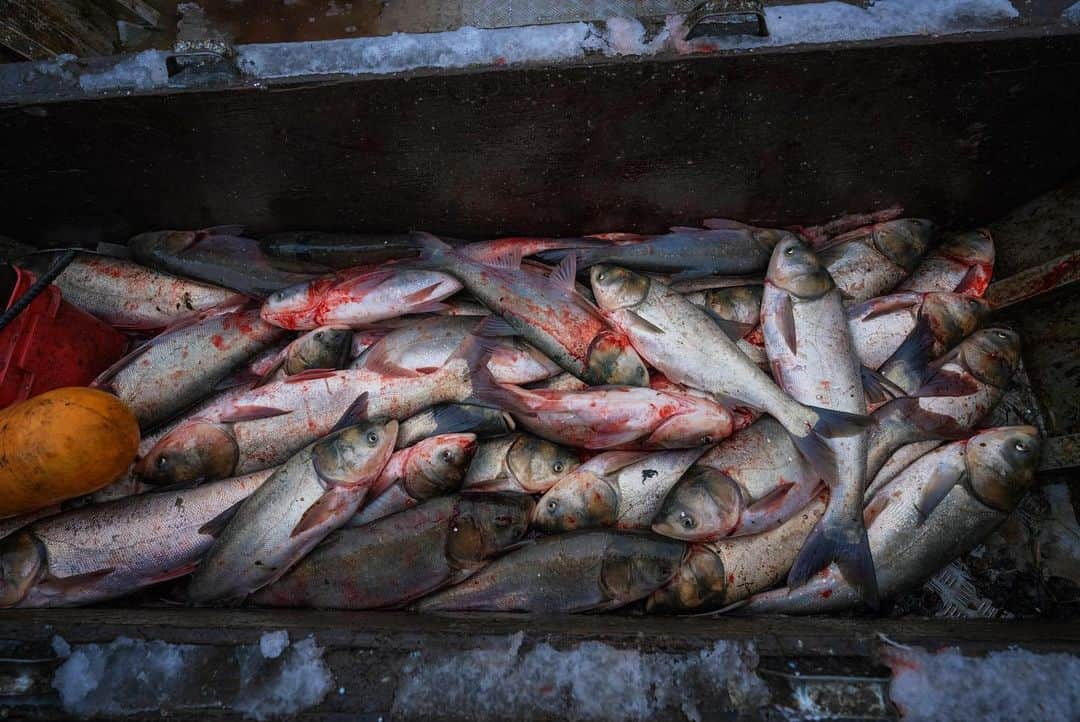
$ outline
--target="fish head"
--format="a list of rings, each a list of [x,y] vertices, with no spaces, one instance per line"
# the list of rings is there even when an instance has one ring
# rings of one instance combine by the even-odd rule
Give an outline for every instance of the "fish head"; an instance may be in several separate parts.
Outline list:
[[[822,261],[807,244],[793,236],[780,241],[776,246],[771,257],[766,277],[771,284],[801,299],[811,299],[823,296],[835,287],[833,280]]]
[[[764,288],[762,284],[747,284],[747,285],[716,289],[711,289],[705,293],[705,302],[709,309],[722,318],[739,322],[757,324],[760,312]]]
[[[311,460],[319,479],[329,487],[336,485],[368,484],[375,480],[387,463],[395,447],[399,423],[392,419],[372,419],[334,432],[314,443],[311,448]]]
[[[1037,428],[1030,426],[1012,426],[992,429],[975,435],[968,440],[965,450],[965,459],[968,471],[966,483],[973,494],[986,505],[1006,513],[1013,510],[1033,483],[1041,449],[1041,442]]]
[[[733,430],[733,419],[731,414],[726,408],[711,400],[694,396],[686,396],[686,409],[667,417],[652,433],[646,440],[645,445],[650,448],[660,448],[677,449],[711,445],[729,436]]]
[[[973,376],[984,383],[1000,388],[1006,387],[1018,367],[1020,359],[1020,338],[1016,332],[1007,328],[994,327],[980,330],[973,333],[958,346],[963,363]]]
[[[498,492],[463,493],[455,506],[455,515],[451,521],[447,543],[447,556],[461,568],[489,559],[523,538],[527,532],[534,510],[535,503],[530,495]]]
[[[128,241],[128,245],[135,254],[144,256],[152,254],[162,253],[170,255],[177,255],[195,245],[200,239],[200,234],[195,231],[170,230],[141,233],[133,237]]]
[[[651,525],[653,531],[664,536],[692,542],[710,541],[729,535],[737,525],[745,507],[741,490],[738,484],[725,473],[707,466],[693,466],[679,481],[666,496]]]
[[[588,471],[580,471],[567,477],[547,491],[538,502],[532,524],[542,531],[550,533],[580,529],[613,526],[616,522],[620,495],[617,488],[607,478]]]
[[[772,251],[781,243],[790,240],[799,240],[798,236],[792,232],[781,229],[775,228],[749,227],[751,234],[755,241],[767,250]]]
[[[704,546],[692,545],[687,552],[686,558],[671,581],[651,594],[646,603],[646,611],[650,613],[675,613],[720,605],[723,599],[727,584],[723,561],[716,552]]]
[[[910,273],[914,270],[929,247],[934,235],[934,225],[929,219],[905,218],[874,225],[871,235],[873,245],[880,253]]]
[[[678,573],[687,551],[687,545],[683,542],[649,534],[633,533],[621,533],[613,537],[605,552],[601,567],[599,584],[609,599],[624,603],[628,603],[647,596],[670,581]]]
[[[603,330],[595,336],[587,352],[586,367],[586,379],[596,384],[642,386],[648,386],[649,376],[647,368],[626,336],[613,330]]]
[[[284,364],[285,374],[291,375],[312,369],[341,369],[345,364],[352,350],[353,334],[351,329],[345,327],[325,326],[309,332],[292,342],[288,348]]]
[[[30,588],[47,572],[47,560],[44,550],[31,533],[24,530],[10,535],[0,543],[0,607],[5,608],[14,606],[24,599]]]
[[[594,297],[599,307],[605,311],[611,311],[634,308],[644,301],[648,294],[651,286],[651,279],[647,276],[622,267],[605,264],[600,264],[590,268],[590,279]]]
[[[932,292],[925,294],[920,313],[927,319],[936,339],[945,339],[947,343],[955,343],[967,337],[982,325],[989,315],[990,309],[989,304],[985,299],[964,294]]]
[[[234,437],[225,425],[197,420],[177,427],[161,438],[136,465],[135,473],[146,482],[152,484],[183,484],[225,478],[233,475],[239,458],[239,450]]]
[[[261,317],[265,322],[291,328],[298,327],[302,324],[312,323],[316,313],[325,295],[334,283],[334,278],[324,278],[302,283],[278,290],[268,296],[261,309]]]
[[[580,464],[577,454],[571,450],[548,441],[528,434],[520,434],[507,450],[506,464],[513,477],[523,489],[533,493],[545,492],[570,473],[577,469]]]
[[[938,250],[938,254],[970,265],[992,265],[996,256],[992,237],[986,229],[978,229],[971,231],[954,234],[941,244]]]
[[[476,450],[476,435],[469,433],[454,433],[431,437],[420,442],[410,456],[404,478],[404,487],[413,498],[422,500],[450,493],[460,488],[470,462]]]

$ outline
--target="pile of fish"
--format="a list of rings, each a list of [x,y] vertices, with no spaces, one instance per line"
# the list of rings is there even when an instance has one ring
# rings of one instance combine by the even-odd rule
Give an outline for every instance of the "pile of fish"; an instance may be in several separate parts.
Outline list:
[[[327,233],[279,233],[252,240],[235,227],[147,233],[130,240],[131,259],[82,254],[56,281],[68,301],[146,340],[94,382],[132,408],[144,430],[138,458],[124,478],[61,512],[0,520],[0,606],[87,605],[186,576],[168,592],[184,603],[436,611],[585,612],[635,604],[655,613],[810,613],[869,606],[908,590],[975,545],[1008,516],[1033,482],[1041,441],[1033,427],[982,428],[1019,366],[1019,338],[1008,328],[985,327],[991,309],[981,297],[993,275],[994,247],[987,231],[940,234],[927,219],[892,219],[861,226],[838,224],[790,232],[719,220],[654,236],[615,234],[574,238],[510,238],[472,244],[422,233],[380,237]]]

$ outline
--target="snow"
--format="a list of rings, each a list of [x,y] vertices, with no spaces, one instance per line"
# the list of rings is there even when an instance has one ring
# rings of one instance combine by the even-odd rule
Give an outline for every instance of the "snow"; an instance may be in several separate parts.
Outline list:
[[[155,50],[147,50],[125,58],[108,68],[97,72],[85,71],[79,76],[79,85],[86,93],[94,93],[118,90],[151,90],[164,87],[168,84],[168,73],[165,63],[166,53]]]
[[[289,644],[289,638],[286,630],[279,630],[274,632],[268,632],[263,634],[260,639],[260,650],[266,659],[273,659],[279,657]]]
[[[445,709],[453,709],[456,717],[509,719],[525,705],[538,716],[582,720],[628,719],[649,720],[666,710],[677,710],[694,722],[713,718],[712,709],[690,693],[692,689],[715,689],[739,706],[753,708],[767,701],[766,687],[756,673],[757,657],[753,646],[718,641],[712,649],[679,655],[645,653],[632,649],[619,649],[600,642],[585,642],[563,651],[543,642],[523,652],[523,637],[520,633],[491,648],[469,650],[428,660],[419,651],[404,665],[394,700],[394,716],[405,718],[436,716]]]
[[[259,644],[230,648],[149,641],[121,637],[108,644],[76,645],[55,673],[52,685],[58,692],[65,711],[77,716],[138,714],[142,712],[224,707],[241,712],[246,717],[262,720],[272,716],[293,714],[318,704],[334,685],[331,675],[322,659],[323,651],[310,637],[290,645],[284,631],[264,634]],[[59,652],[64,647],[54,640],[54,648]],[[223,676],[221,669],[233,672]]]
[[[57,657],[65,658],[71,655],[71,647],[69,643],[59,635],[54,635],[51,640],[51,646]]]
[[[582,22],[495,29],[462,28],[440,33],[408,34],[302,43],[253,44],[237,48],[239,68],[246,74],[266,78],[327,74],[385,74],[421,68],[458,68],[476,65],[494,65],[575,60],[597,53],[608,56],[653,55],[666,52],[689,53],[721,49],[752,48],[902,36],[990,30],[1019,15],[1008,0],[881,0],[866,9],[835,0],[830,2],[768,7],[766,13],[770,34],[767,38],[745,35],[683,41],[687,30],[682,16],[670,16],[658,34],[647,42],[644,26],[636,19],[614,17],[599,25]]]
[[[1080,24],[1080,2],[1077,2],[1067,8],[1062,13],[1062,18],[1067,22]]]
[[[952,720],[956,722],[1004,722],[1024,719],[1044,722],[1071,721],[1080,707],[1080,657],[1066,654],[1037,654],[1020,650],[993,652],[984,657],[966,657],[953,648],[935,654],[922,649],[893,646],[885,649],[885,662],[894,670],[889,695],[901,711],[905,722]]]

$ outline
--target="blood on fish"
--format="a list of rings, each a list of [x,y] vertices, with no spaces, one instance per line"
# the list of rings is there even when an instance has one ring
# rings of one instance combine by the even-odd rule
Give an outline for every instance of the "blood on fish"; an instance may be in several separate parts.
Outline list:
[[[224,340],[222,336],[218,334],[214,334],[211,338],[211,342],[216,348],[221,349],[224,347]]]
[[[824,590],[820,593],[820,597],[827,599],[832,596],[832,591],[828,589]]]

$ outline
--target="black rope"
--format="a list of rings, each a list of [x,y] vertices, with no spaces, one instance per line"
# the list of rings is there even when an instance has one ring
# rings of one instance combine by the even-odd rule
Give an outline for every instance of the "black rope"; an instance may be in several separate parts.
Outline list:
[[[26,293],[19,297],[11,307],[0,316],[0,331],[7,327],[25,308],[31,304],[74,259],[77,253],[76,249],[68,249],[56,260],[46,273],[39,277]]]

